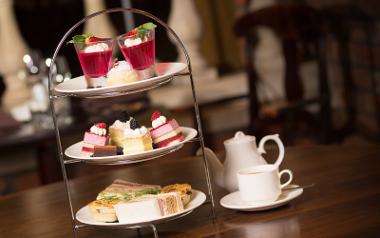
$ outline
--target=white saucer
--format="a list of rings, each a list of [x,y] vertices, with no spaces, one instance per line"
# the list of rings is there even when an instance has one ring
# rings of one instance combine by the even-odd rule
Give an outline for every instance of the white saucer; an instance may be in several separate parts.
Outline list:
[[[290,201],[301,195],[304,189],[300,188],[298,189],[283,191],[282,193],[276,201],[270,202],[263,201],[259,202],[248,202],[240,200],[240,195],[239,191],[234,192],[227,195],[223,197],[220,201],[221,206],[225,207],[225,208],[243,211],[259,211],[266,210],[278,207],[286,204]],[[293,184],[286,187],[297,187],[298,185]]]

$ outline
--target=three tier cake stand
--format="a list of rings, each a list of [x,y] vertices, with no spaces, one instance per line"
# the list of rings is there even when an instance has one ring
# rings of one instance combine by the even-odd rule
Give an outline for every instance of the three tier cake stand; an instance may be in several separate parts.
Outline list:
[[[186,76],[190,79],[194,108],[197,126],[197,135],[191,140],[185,142],[198,141],[200,144],[202,155],[208,197],[207,201],[201,200],[201,203],[210,205],[211,217],[215,220],[214,200],[209,171],[204,149],[205,149],[199,110],[189,55],[183,43],[176,33],[164,22],[155,16],[147,12],[138,9],[128,8],[114,8],[97,12],[85,17],[70,28],[61,39],[53,55],[49,72],[49,79],[48,83],[49,91],[50,105],[58,149],[58,155],[67,196],[71,217],[73,236],[77,238],[77,231],[81,228],[93,225],[80,222],[74,211],[68,176],[66,168],[67,164],[80,163],[89,163],[89,160],[82,160],[64,153],[62,146],[58,121],[58,115],[55,108],[55,101],[68,97],[97,98],[102,98],[119,96],[138,93],[153,89],[169,82],[174,78],[180,76]],[[127,12],[142,15],[156,22],[159,26],[164,27],[171,36],[177,41],[181,48],[186,59],[186,63],[182,63],[184,67],[181,67],[181,63],[173,63],[174,66],[172,71],[168,73],[164,73],[158,77],[141,81],[131,86],[125,85],[122,87],[103,88],[98,90],[73,90],[73,84],[68,91],[63,88],[53,80],[55,60],[62,46],[75,29],[82,24],[90,19],[102,14],[116,13],[117,12]],[[134,163],[148,160],[164,156],[181,148],[183,146],[175,146],[156,153],[155,151],[144,156],[140,159],[134,159],[133,161],[115,158],[117,160],[97,160],[97,165],[116,165]],[[194,209],[190,209],[178,215],[163,220],[159,219],[137,224],[122,225],[117,223],[107,223],[103,226],[127,229],[138,229],[144,227],[151,227],[155,238],[159,237],[155,224],[168,221],[182,217],[190,213]]]

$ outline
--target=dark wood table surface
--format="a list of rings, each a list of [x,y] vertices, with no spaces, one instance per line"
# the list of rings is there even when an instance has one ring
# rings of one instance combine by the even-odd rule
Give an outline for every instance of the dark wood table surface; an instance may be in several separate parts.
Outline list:
[[[314,146],[312,147],[298,147],[286,148],[286,156],[281,168],[290,168],[294,174],[294,184],[317,184],[312,188],[306,189],[302,195],[288,204],[276,209],[259,212],[240,212],[225,209],[219,205],[219,200],[228,192],[214,185],[216,201],[217,219],[214,224],[209,218],[210,206],[205,204],[187,216],[177,220],[157,225],[160,237],[264,237],[272,238],[283,237],[380,237],[380,146],[357,147],[353,146]],[[0,199],[0,237],[66,238],[72,236],[69,213],[63,183],[57,183],[5,197]],[[131,181],[166,184],[174,182],[190,182],[194,188],[206,191],[206,187],[201,159],[196,157],[174,158],[163,158],[137,165],[121,167],[119,170],[93,175],[89,172],[82,177],[72,180],[71,187],[76,210],[95,198],[97,193],[116,178],[127,179]],[[137,237],[136,230],[118,230],[87,227],[79,230],[79,237]],[[145,228],[141,230],[141,237],[152,237],[152,229]]]

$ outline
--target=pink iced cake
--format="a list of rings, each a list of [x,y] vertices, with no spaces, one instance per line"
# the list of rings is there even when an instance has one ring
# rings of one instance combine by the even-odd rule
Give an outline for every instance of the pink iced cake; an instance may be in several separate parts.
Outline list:
[[[180,127],[175,119],[173,119],[167,120],[166,117],[161,115],[160,112],[156,111],[151,115],[152,128],[150,132],[153,142],[155,148],[159,148],[164,147],[178,143],[184,140],[184,136]]]
[[[93,156],[95,148],[95,146],[105,146],[109,144],[109,137],[107,134],[106,124],[104,123],[98,123],[93,125],[90,129],[90,131],[86,131],[84,135],[83,144],[81,154],[87,156]]]

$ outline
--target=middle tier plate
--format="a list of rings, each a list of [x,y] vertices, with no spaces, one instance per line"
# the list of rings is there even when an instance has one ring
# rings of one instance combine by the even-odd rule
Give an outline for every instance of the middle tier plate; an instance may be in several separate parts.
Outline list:
[[[123,162],[123,164],[128,163],[135,163],[144,161],[167,154],[180,148],[184,145],[184,143],[188,142],[193,139],[197,136],[197,132],[195,129],[188,127],[181,127],[183,133],[185,137],[183,141],[176,144],[161,148],[154,149],[149,151],[146,151],[138,153],[131,154],[110,156],[98,157],[90,157],[81,155],[82,145],[82,141],[79,142],[72,145],[65,150],[65,155],[70,158],[75,159],[88,163],[94,163],[103,164],[116,163]]]

